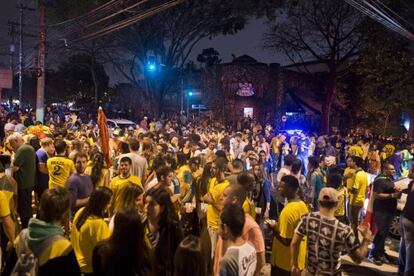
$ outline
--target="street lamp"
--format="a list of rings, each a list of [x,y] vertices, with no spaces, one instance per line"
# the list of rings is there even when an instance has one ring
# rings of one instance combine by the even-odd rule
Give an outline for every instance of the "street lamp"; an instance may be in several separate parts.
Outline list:
[[[194,96],[193,95],[193,93],[191,90],[187,92],[187,111],[186,109],[187,118],[189,117],[189,113],[190,97]]]

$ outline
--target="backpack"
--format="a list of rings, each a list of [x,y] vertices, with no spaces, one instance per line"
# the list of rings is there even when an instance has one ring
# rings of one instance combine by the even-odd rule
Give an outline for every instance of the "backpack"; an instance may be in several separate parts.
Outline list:
[[[18,247],[16,248],[16,252],[18,259],[14,268],[10,275],[13,276],[39,276],[39,262],[38,258],[44,251],[47,248],[55,241],[65,239],[62,235],[55,235],[50,237],[43,242],[40,247],[37,256],[32,252],[28,246],[28,229],[23,229],[19,235]]]

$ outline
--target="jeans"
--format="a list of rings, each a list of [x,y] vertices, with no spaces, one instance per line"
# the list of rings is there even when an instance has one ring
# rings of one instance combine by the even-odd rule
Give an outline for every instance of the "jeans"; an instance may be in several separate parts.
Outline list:
[[[410,275],[414,275],[414,222],[402,216],[400,217],[401,229],[401,240],[399,249],[399,253],[398,266],[399,264],[398,273],[400,275],[408,276]]]
[[[27,228],[30,217],[31,219],[33,215],[32,204],[32,195],[33,187],[29,187],[31,188],[19,189],[18,190],[18,210],[17,210],[20,216],[21,221],[22,229]]]
[[[302,154],[298,155],[298,156],[302,163],[302,167],[303,175],[305,175],[306,176],[308,172],[308,155]]]
[[[377,226],[378,231],[375,236],[373,243],[373,247],[371,252],[372,256],[379,258],[381,258],[385,253],[385,241],[387,236],[394,217],[394,212],[382,212],[374,211],[374,216],[375,222]]]
[[[272,172],[275,173],[278,171],[278,167],[279,163],[280,154],[277,154],[271,151],[271,155],[272,167]]]

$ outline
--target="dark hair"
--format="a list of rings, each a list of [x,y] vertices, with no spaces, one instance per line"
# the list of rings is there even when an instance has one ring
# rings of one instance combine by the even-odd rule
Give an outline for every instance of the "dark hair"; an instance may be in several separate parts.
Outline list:
[[[282,177],[281,180],[282,181],[286,184],[286,186],[293,190],[297,191],[299,187],[299,182],[297,178],[295,176],[291,175],[286,175]]]
[[[165,165],[166,161],[163,155],[160,154],[158,155],[154,158],[151,166],[151,170],[154,171],[155,171],[160,167],[164,165]]]
[[[245,201],[247,197],[247,192],[245,188],[242,185],[238,184],[231,184],[233,185],[229,185],[226,189],[228,194],[228,197],[236,197],[237,200],[241,207]]]
[[[226,161],[228,160],[226,155],[225,151],[221,150],[217,150],[215,154],[216,158],[219,159],[217,158],[222,158],[226,160]]]
[[[293,162],[294,162],[295,158],[293,155],[289,154],[285,156],[284,159],[284,164],[287,166],[292,166]]]
[[[161,181],[162,177],[166,178],[169,174],[173,172],[173,169],[164,165],[164,166],[159,167],[156,172],[156,174],[158,181]]]
[[[56,140],[55,143],[55,150],[57,154],[61,154],[65,153],[66,149],[67,149],[67,145],[65,141],[63,140]]]
[[[254,190],[253,189],[255,185],[255,177],[252,173],[247,171],[242,171],[244,172],[239,173],[237,177],[237,180],[240,185],[248,192],[252,190]]]
[[[174,262],[174,276],[188,275],[207,276],[205,261],[204,262],[203,249],[201,243],[200,238],[190,235],[181,242],[177,248],[175,255]]]
[[[302,167],[302,161],[299,159],[295,159],[292,164],[291,171],[294,174],[298,174]]]
[[[34,149],[36,151],[41,147],[40,145],[40,141],[38,137],[36,136],[32,136],[29,141],[29,143]]]
[[[356,166],[361,168],[362,166],[363,168],[364,163],[363,159],[360,157],[356,156],[352,156],[352,160],[355,162]]]
[[[123,157],[119,160],[119,163],[123,163],[126,162],[130,164],[131,166],[132,162],[131,158],[130,158],[126,156],[125,156]]]
[[[338,202],[334,201],[318,201],[320,207],[322,207],[328,209],[332,209],[337,206]]]
[[[208,192],[208,187],[211,177],[211,170],[212,162],[209,162],[204,165],[203,172],[199,181],[199,185],[198,189],[200,194],[200,196],[202,196]]]
[[[335,173],[329,173],[327,177],[327,182],[326,186],[329,187],[333,187],[331,188],[337,189],[341,186],[342,182],[342,175]]]
[[[117,272],[121,275],[120,271],[125,272],[129,272],[130,275],[146,275],[145,270],[151,270],[151,263],[149,260],[148,248],[145,241],[145,229],[140,217],[135,208],[130,208],[126,209],[120,209],[116,214],[114,218],[114,229],[112,234],[108,240],[103,242],[103,247],[98,251],[102,257],[101,265],[102,265],[101,271],[108,271],[107,275]],[[99,270],[94,267],[94,271]]]
[[[56,187],[56,188],[45,190],[42,195],[40,200],[39,209],[40,219],[46,222],[51,223],[56,221],[60,221],[69,210],[71,201],[71,196],[67,189],[60,187]]]
[[[129,148],[129,144],[127,142],[123,142],[121,141],[119,145],[119,149],[121,154],[125,154],[130,152]]]
[[[233,237],[240,237],[243,231],[243,229],[245,222],[245,214],[241,206],[238,206],[234,204],[230,204],[223,207],[220,217],[222,223],[228,227]]]
[[[90,176],[94,187],[96,187],[98,183],[101,178],[102,174],[102,170],[104,167],[104,157],[102,153],[100,152],[96,152],[93,156],[92,161],[92,165],[91,174]]]
[[[135,138],[131,138],[128,140],[129,146],[129,148],[133,151],[138,151],[140,146],[140,145],[139,141]]]
[[[319,158],[315,156],[310,156],[308,157],[309,165],[314,169],[320,168],[319,167]]]
[[[110,201],[112,196],[112,190],[106,187],[97,187],[91,194],[88,202],[82,212],[79,216],[76,223],[76,227],[79,231],[84,223],[88,217],[93,215],[100,218],[104,218],[104,212]]]
[[[170,194],[164,189],[155,189],[153,190],[148,192],[147,196],[151,196],[154,201],[163,208],[163,210],[160,215],[158,222],[158,223],[161,228],[164,227],[169,224],[174,223],[178,223],[179,219],[172,202],[170,196]]]
[[[201,158],[199,157],[193,157],[189,159],[189,164],[191,164],[200,165],[201,161]]]
[[[176,170],[177,168],[177,163],[176,159],[169,155],[166,155],[164,159],[164,163],[166,164],[166,163],[170,164],[171,169]]]
[[[179,167],[184,165],[187,164],[187,156],[182,152],[177,152],[177,162]]]
[[[221,172],[225,172],[227,169],[227,159],[221,158],[223,157],[219,157],[215,160],[214,164],[215,163],[217,170]]]
[[[244,169],[243,162],[241,159],[237,158],[233,160],[232,163],[232,167],[238,170],[242,170]]]
[[[87,160],[88,160],[88,157],[86,153],[82,152],[77,152],[79,153],[76,153],[74,158],[75,164],[78,158],[84,158]]]

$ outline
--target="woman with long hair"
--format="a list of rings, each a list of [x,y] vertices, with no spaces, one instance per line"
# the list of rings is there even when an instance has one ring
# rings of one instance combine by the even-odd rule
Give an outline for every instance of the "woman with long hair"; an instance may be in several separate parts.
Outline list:
[[[108,240],[103,241],[95,247],[93,254],[93,270],[95,275],[105,276],[120,275],[126,276],[147,275],[151,275],[152,268],[151,264],[151,260],[147,244],[145,241],[145,229],[140,217],[133,207],[128,209],[120,209],[116,215],[114,221],[114,231]]]
[[[174,271],[174,259],[175,251],[182,239],[182,233],[179,224],[179,219],[172,202],[170,198],[170,194],[164,189],[155,189],[147,194],[145,208],[147,216],[148,239],[150,240],[154,253],[154,269],[155,275],[172,275]]]
[[[111,219],[109,225],[109,229],[113,231],[114,225],[114,219],[117,212],[121,209],[126,209],[135,208],[143,221],[145,221],[146,217],[144,207],[144,190],[139,186],[131,183],[123,189],[120,195],[120,199],[118,205],[114,208],[115,215]]]
[[[191,235],[183,240],[179,245],[175,254],[174,263],[174,276],[190,275],[205,276],[207,275],[207,271],[205,263],[203,256],[203,249],[199,238],[195,236]]]
[[[256,211],[260,210],[260,214],[255,214],[259,217],[259,221],[264,218],[265,219],[269,218],[270,204],[271,199],[270,188],[271,184],[269,179],[266,178],[266,173],[263,165],[256,164],[253,168],[253,172],[255,177],[256,183],[256,189],[254,198],[255,204],[258,208]]]
[[[96,152],[88,163],[87,167],[85,171],[85,174],[90,175],[94,188],[101,186],[103,186],[108,187],[109,183],[109,171],[105,163],[104,156],[101,152]]]
[[[93,191],[87,204],[85,207],[80,209],[75,215],[72,228],[71,236],[71,240],[80,268],[82,273],[86,274],[90,274],[93,272],[92,267],[92,256],[93,250],[99,241],[107,239],[110,235],[110,232],[106,222],[104,220],[104,214],[109,204],[113,192],[108,187],[98,187]]]

